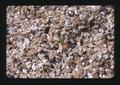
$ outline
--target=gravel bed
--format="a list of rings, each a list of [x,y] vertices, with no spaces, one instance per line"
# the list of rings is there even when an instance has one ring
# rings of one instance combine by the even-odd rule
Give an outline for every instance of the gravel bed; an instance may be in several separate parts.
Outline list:
[[[44,5],[46,6],[8,6],[6,9],[6,27],[7,32],[6,39],[6,74],[8,78],[81,78],[110,78],[114,77],[114,8],[109,5],[104,6],[96,5],[97,6],[92,5],[70,6],[66,5],[62,6],[52,5],[54,6],[50,6]]]

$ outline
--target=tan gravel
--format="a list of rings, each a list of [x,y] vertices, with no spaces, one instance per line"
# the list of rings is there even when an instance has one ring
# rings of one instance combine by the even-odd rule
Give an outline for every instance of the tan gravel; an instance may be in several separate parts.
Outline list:
[[[56,6],[58,5],[53,6],[49,6],[45,5],[46,6],[9,6],[6,8],[7,18],[6,20],[7,24],[7,33],[6,40],[7,44],[6,53],[6,73],[7,77],[12,78],[81,78],[110,78],[114,77],[114,9],[111,5],[101,6],[92,6],[87,5],[77,6]]]

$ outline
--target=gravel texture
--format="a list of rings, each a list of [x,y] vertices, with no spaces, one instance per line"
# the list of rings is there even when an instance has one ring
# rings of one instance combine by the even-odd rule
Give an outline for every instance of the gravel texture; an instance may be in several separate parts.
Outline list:
[[[7,44],[6,53],[6,74],[8,78],[110,78],[114,77],[114,9],[111,5],[101,6],[84,5],[80,6],[66,6],[68,5],[61,6],[53,5],[55,6],[50,6],[44,5],[46,6],[8,6],[6,9],[7,16],[6,23],[7,31],[6,40]]]

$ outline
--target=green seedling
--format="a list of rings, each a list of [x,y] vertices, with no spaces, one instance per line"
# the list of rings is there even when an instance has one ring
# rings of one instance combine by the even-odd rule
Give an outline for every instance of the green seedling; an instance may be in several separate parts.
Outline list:
[[[65,39],[63,35],[61,35],[59,39],[59,43],[63,46],[64,45],[64,41]]]

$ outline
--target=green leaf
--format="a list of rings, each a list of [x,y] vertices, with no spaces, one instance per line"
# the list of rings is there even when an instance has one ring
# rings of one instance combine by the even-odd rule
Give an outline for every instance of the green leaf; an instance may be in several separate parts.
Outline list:
[[[62,36],[64,35],[60,36],[60,37],[59,41],[62,46],[64,45],[64,40],[66,39]]]

